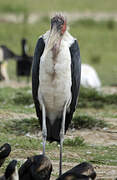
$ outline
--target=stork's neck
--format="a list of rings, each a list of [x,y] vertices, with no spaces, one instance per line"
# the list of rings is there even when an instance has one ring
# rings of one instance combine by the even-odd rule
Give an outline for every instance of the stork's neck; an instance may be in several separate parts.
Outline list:
[[[55,60],[59,52],[61,42],[61,38],[60,40],[56,41],[52,48],[53,58],[53,60]]]

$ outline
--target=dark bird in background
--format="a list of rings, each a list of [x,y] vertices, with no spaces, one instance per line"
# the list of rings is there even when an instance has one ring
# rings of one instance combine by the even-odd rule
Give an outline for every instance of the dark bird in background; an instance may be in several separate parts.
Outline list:
[[[84,162],[74,167],[63,174],[57,179],[55,180],[90,180],[88,179],[94,180],[96,177],[96,172],[95,172],[93,167],[90,163]]]
[[[52,165],[50,161],[46,156],[40,155],[35,155],[37,156],[33,156],[27,159],[27,161],[20,167],[19,172],[19,180],[49,180],[51,175],[52,169]]]
[[[27,80],[29,81],[30,73],[31,73],[31,69],[32,65],[33,57],[28,55],[27,52],[27,40],[23,38],[21,41],[21,47],[22,49],[21,56],[17,55],[14,57],[16,60],[17,61],[16,66],[16,71],[17,77],[23,76],[27,76]]]
[[[1,45],[0,48],[0,80],[4,80],[8,81],[9,79],[8,73],[7,72],[7,68],[8,60],[14,57],[16,55],[12,52],[14,51],[12,51],[4,45]]]
[[[17,167],[17,161],[16,160],[12,160],[7,167],[3,176],[0,177],[0,180],[19,180],[19,177]]]
[[[42,130],[43,144],[43,154],[45,154],[45,144],[47,139],[49,142],[56,141],[60,143],[60,162],[59,175],[63,174],[62,173],[62,150],[64,138],[64,135],[71,121],[76,108],[78,98],[80,83],[81,68],[80,53],[78,42],[75,38],[71,36],[67,29],[67,23],[65,18],[61,15],[55,15],[51,20],[51,26],[49,31],[48,31],[39,38],[36,45],[32,69],[32,90],[37,116],[39,120]]]
[[[7,143],[6,143],[0,147],[0,167],[1,167],[5,160],[9,155],[11,151],[11,146]]]
[[[9,80],[9,77],[7,71],[7,67],[8,61],[9,59],[13,59],[16,60],[16,72],[18,79],[21,76],[26,76],[29,82],[30,72],[31,74],[31,69],[33,58],[33,57],[28,55],[26,48],[27,44],[27,40],[23,38],[21,41],[21,48],[22,50],[21,55],[18,55],[5,46],[3,45],[0,46],[0,80],[7,80],[5,81]]]

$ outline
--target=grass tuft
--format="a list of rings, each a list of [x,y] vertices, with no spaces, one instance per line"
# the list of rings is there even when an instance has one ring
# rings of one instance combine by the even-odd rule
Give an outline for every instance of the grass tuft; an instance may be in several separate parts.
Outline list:
[[[73,127],[77,129],[84,128],[89,128],[89,129],[98,127],[101,128],[107,127],[108,125],[104,120],[100,120],[90,116],[86,115],[77,115],[79,116],[75,116],[72,121],[71,127]]]
[[[65,139],[64,144],[66,146],[85,146],[85,143],[83,138],[81,137],[77,137],[73,139]]]
[[[91,61],[94,65],[95,64],[99,64],[101,60],[101,56],[97,54],[93,55],[92,54]]]
[[[114,20],[109,20],[108,19],[107,24],[108,29],[113,30],[115,28],[115,24],[116,25]]]
[[[25,135],[27,133],[32,133],[39,132],[39,126],[40,128],[38,120],[35,118],[31,118],[27,119],[29,118],[25,118],[20,120],[19,119],[15,119],[8,121],[4,122],[4,126],[3,124],[0,128],[0,132],[5,132],[3,133],[7,132],[8,134],[8,132],[13,134],[20,135]]]
[[[33,103],[32,96],[33,95],[26,92],[23,92],[19,91],[21,92],[16,92],[13,98],[13,102],[16,104],[29,105]]]
[[[109,95],[103,94],[100,92],[95,91],[97,90],[85,88],[81,87],[80,92],[79,101],[78,106],[81,108],[91,107],[96,108],[102,108],[106,105],[113,105],[111,104],[117,105],[117,94],[113,94]]]

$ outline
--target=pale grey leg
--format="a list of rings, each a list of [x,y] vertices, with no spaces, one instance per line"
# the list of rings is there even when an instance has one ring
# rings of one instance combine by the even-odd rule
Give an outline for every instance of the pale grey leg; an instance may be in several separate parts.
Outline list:
[[[43,155],[45,155],[45,147],[47,135],[46,121],[46,112],[44,104],[42,104],[42,130],[43,144]]]
[[[62,155],[63,145],[65,130],[65,122],[66,112],[67,104],[65,104],[63,112],[63,116],[62,121],[60,135],[60,157],[59,170],[59,177],[62,173]]]

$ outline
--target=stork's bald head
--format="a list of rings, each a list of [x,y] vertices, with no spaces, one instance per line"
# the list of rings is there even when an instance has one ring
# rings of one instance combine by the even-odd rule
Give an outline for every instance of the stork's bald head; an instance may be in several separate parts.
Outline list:
[[[66,30],[66,21],[65,17],[64,17],[61,15],[58,15],[54,16],[51,20],[51,29],[53,29],[53,27],[56,27],[57,30],[60,34],[62,36]]]

